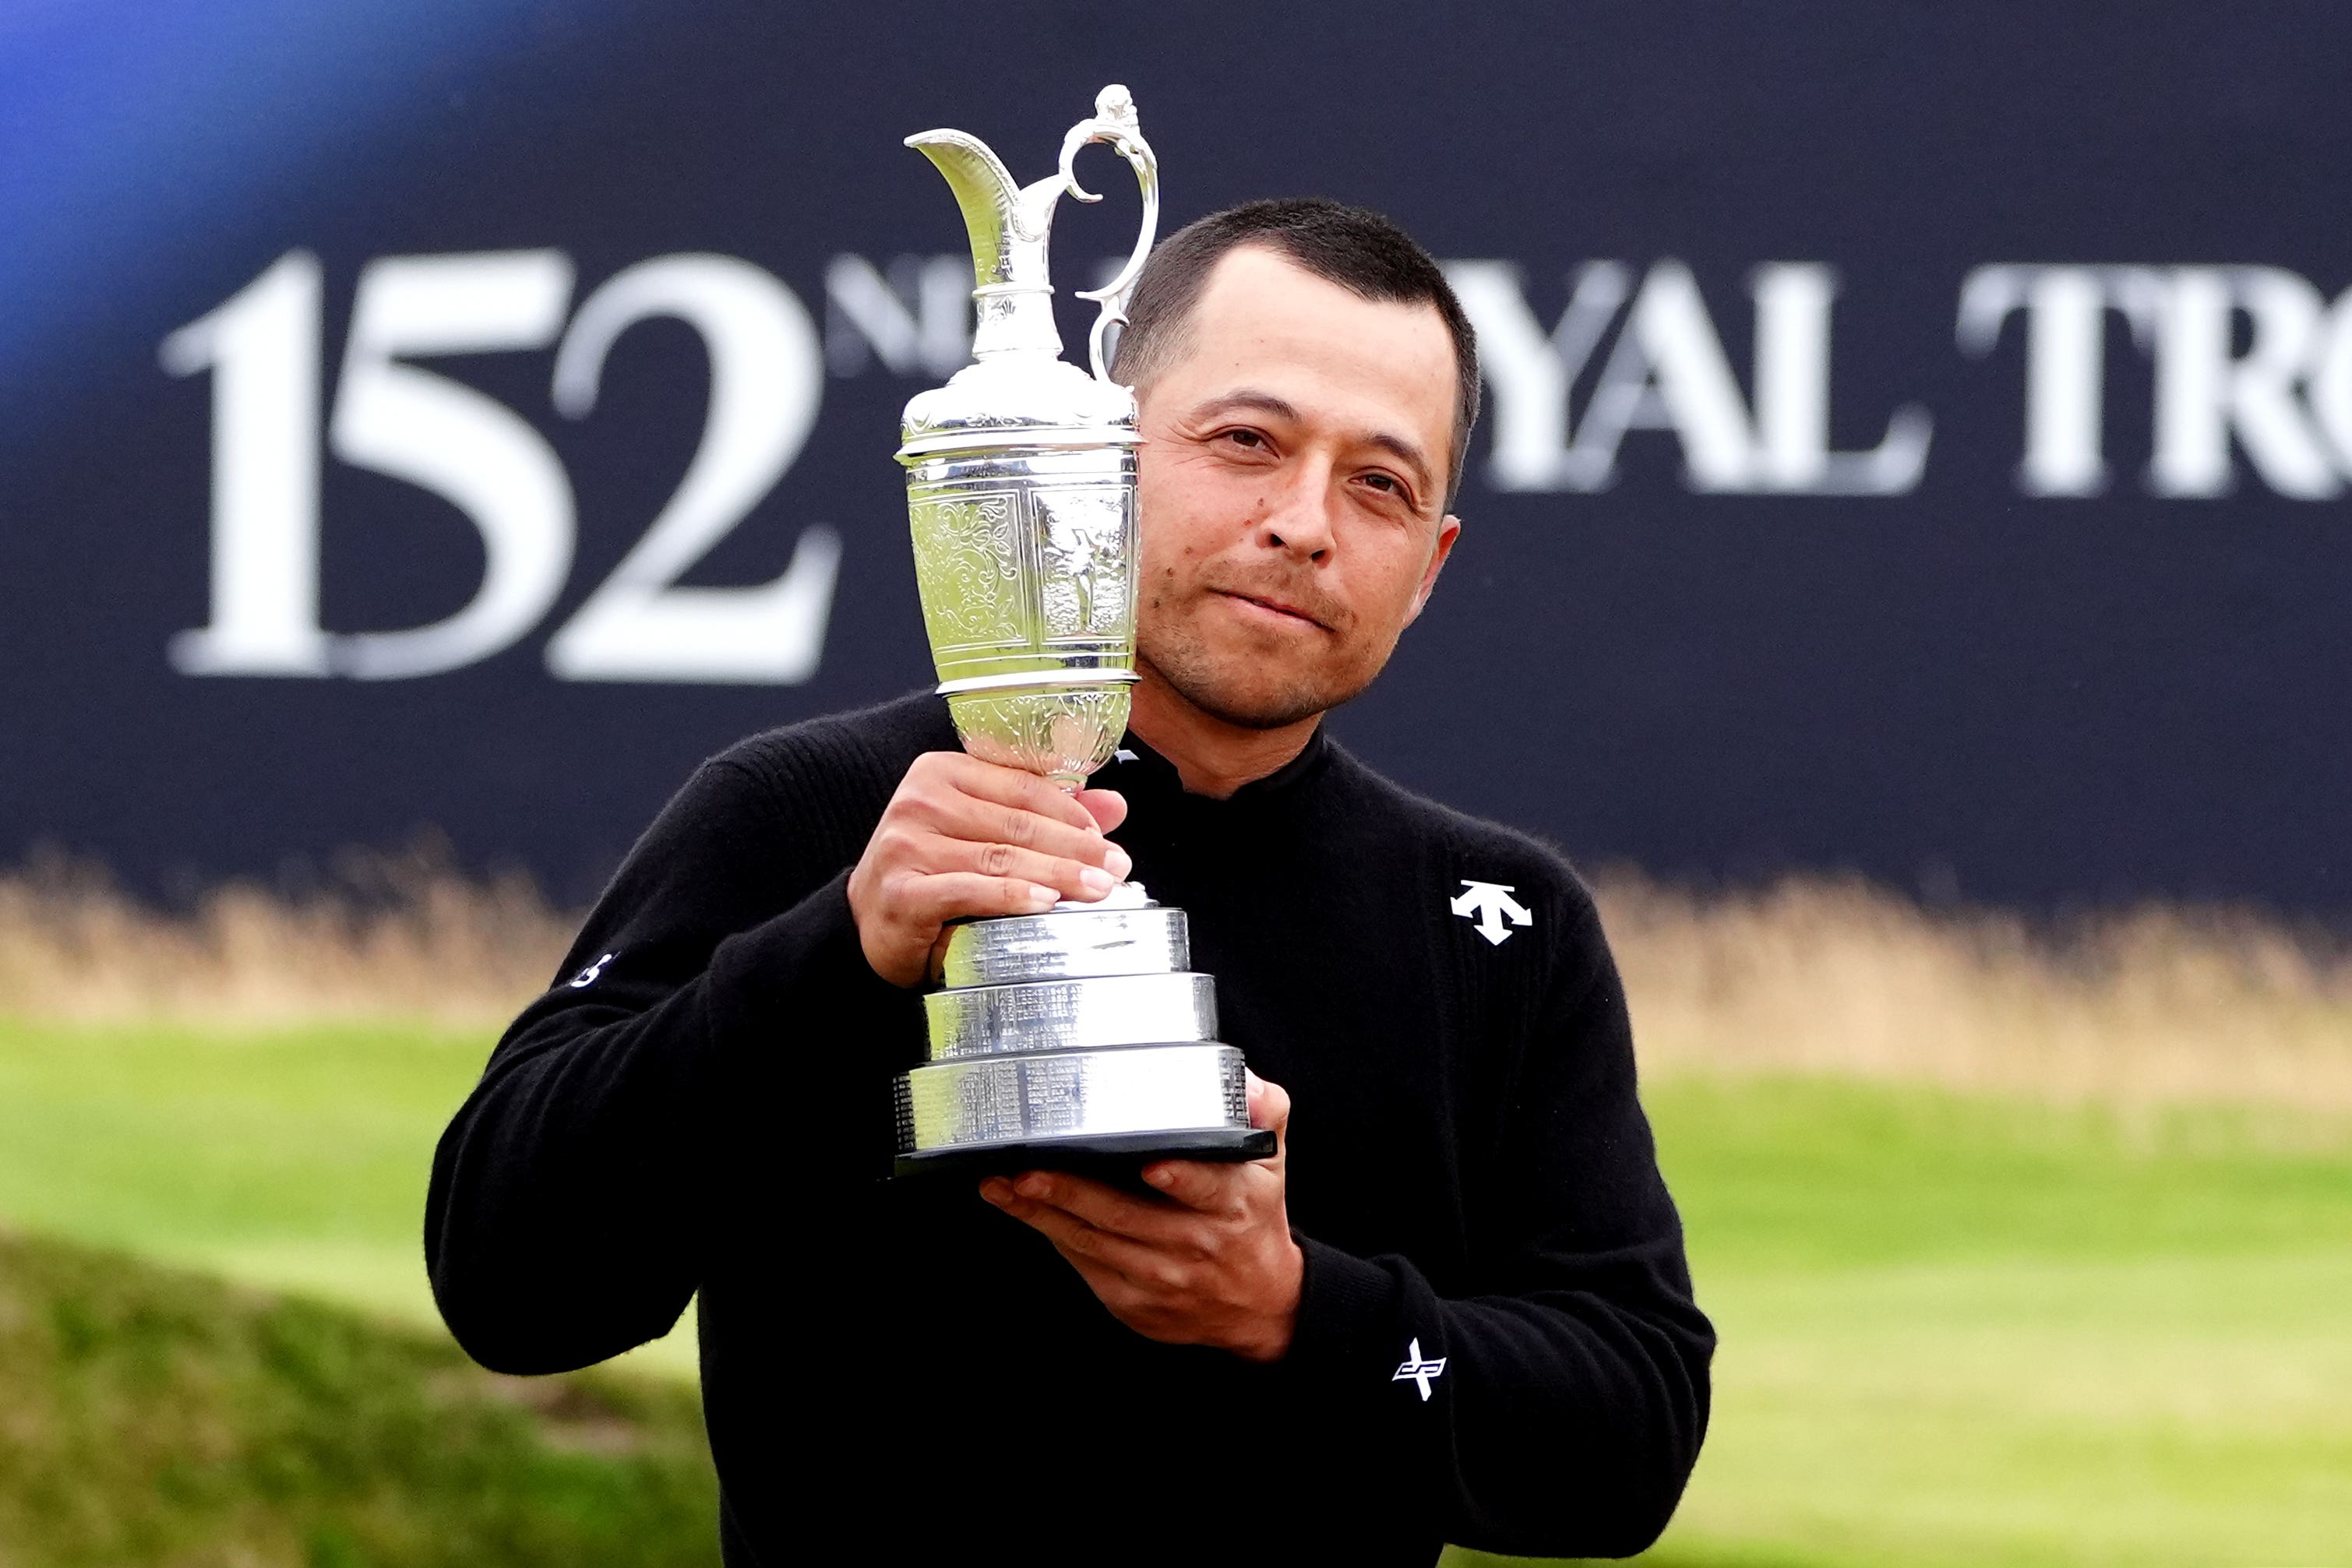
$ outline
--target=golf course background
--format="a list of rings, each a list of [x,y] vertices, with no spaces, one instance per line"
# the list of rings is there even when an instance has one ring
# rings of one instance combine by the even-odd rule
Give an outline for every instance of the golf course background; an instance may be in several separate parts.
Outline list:
[[[1685,1505],[1650,1562],[1678,1566],[2352,1563],[2352,967],[2326,939],[2236,916],[2157,912],[2041,929],[1969,912],[1927,912],[1857,885],[1792,884],[1759,896],[1694,898],[1620,878],[1603,890],[1645,1054],[1645,1099],[1686,1225],[1701,1299],[1722,1329],[1715,1422]],[[715,1561],[707,1468],[692,1397],[691,1324],[584,1380],[503,1380],[468,1370],[434,1318],[418,1246],[422,1191],[434,1138],[481,1066],[501,1012],[544,980],[565,925],[517,887],[473,887],[411,866],[371,883],[378,897],[291,904],[229,889],[190,916],[168,920],[54,870],[0,892],[0,1563],[629,1563]]]

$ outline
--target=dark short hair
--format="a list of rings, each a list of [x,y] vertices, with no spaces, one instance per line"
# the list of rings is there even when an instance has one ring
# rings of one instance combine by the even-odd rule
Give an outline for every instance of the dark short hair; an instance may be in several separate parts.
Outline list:
[[[1163,371],[1186,346],[1191,314],[1208,278],[1225,254],[1248,245],[1269,248],[1303,269],[1369,300],[1432,305],[1443,319],[1454,347],[1457,389],[1446,497],[1450,508],[1458,491],[1480,398],[1475,331],[1437,262],[1401,227],[1377,212],[1317,197],[1258,200],[1210,214],[1183,227],[1156,246],[1132,290],[1112,370],[1121,382],[1137,386]]]

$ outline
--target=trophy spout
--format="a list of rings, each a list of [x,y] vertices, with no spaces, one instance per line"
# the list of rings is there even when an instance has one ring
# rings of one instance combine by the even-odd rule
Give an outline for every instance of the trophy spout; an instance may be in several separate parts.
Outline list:
[[[1049,304],[1053,291],[1048,279],[1048,246],[1055,207],[1066,186],[1059,175],[1020,187],[992,150],[965,132],[940,129],[908,138],[906,143],[928,156],[949,183],[965,223],[974,266],[977,322],[972,344],[975,360],[986,360],[1009,352],[1041,352],[1058,358],[1064,347]]]
[[[937,130],[907,137],[904,144],[924,153],[942,173],[956,199],[968,231],[977,285],[982,287],[1013,281],[1006,246],[1013,225],[1020,190],[1001,160],[988,146],[961,131]]]

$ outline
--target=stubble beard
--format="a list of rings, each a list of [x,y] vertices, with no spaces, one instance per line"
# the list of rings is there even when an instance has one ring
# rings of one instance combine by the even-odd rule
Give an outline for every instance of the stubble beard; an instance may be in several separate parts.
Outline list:
[[[1297,724],[1349,701],[1368,686],[1376,668],[1350,685],[1344,676],[1335,682],[1321,672],[1285,671],[1270,685],[1250,689],[1230,676],[1231,665],[1211,655],[1197,636],[1182,632],[1171,636],[1139,639],[1138,661],[1193,707],[1217,721],[1252,730],[1276,730]]]

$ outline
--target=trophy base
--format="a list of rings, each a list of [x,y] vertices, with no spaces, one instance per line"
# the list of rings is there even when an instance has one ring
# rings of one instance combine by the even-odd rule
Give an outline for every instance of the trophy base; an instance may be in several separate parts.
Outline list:
[[[1131,1177],[1145,1165],[1170,1158],[1237,1164],[1273,1156],[1278,1141],[1271,1129],[1209,1128],[1170,1132],[1148,1132],[1034,1139],[992,1144],[965,1145],[897,1155],[892,1175],[901,1177],[922,1175],[977,1177],[1045,1169],[1116,1178]]]
[[[1072,1152],[1092,1149],[1140,1161],[1162,1151],[1187,1155],[1232,1147],[1251,1132],[1242,1053],[1227,1044],[1209,1040],[951,1059],[913,1068],[895,1080],[898,1154],[902,1163],[961,1152],[1001,1152],[1018,1161],[1031,1151]],[[1263,1157],[1240,1152],[1228,1157]]]

